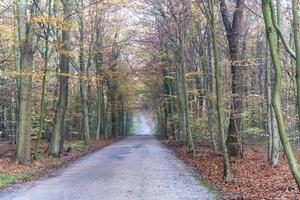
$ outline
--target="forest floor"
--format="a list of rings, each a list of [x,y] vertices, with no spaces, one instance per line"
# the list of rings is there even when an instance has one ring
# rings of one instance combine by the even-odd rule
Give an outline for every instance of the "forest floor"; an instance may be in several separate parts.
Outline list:
[[[40,148],[41,152],[42,152],[38,160],[34,161],[30,164],[25,166],[17,164],[14,158],[15,153],[15,149],[11,147],[8,141],[0,141],[0,148],[3,152],[0,152],[0,190],[12,184],[30,181],[34,180],[42,176],[50,173],[59,168],[63,167],[67,164],[91,152],[95,151],[104,147],[114,142],[113,140],[100,140],[98,141],[93,141],[89,147],[85,147],[83,141],[70,141],[65,143],[65,150],[69,149],[70,152],[64,152],[62,156],[58,158],[52,157],[47,156],[46,151],[48,144],[46,141],[42,141]]]
[[[251,199],[286,200],[284,199],[295,200],[300,199],[300,193],[299,193],[295,182],[290,171],[286,160],[283,154],[280,154],[278,165],[272,167],[268,165],[266,151],[264,147],[250,146],[245,147],[243,159],[239,158],[230,159],[231,167],[231,171],[234,177],[234,182],[230,183],[225,183],[222,177],[223,175],[223,167],[221,154],[214,153],[211,147],[201,146],[197,148],[197,155],[193,156],[187,153],[186,147],[175,145],[165,143],[176,153],[179,158],[185,161],[192,166],[198,171],[202,179],[210,184],[220,191],[226,199]],[[294,151],[297,156],[297,160],[300,162],[300,149]]]

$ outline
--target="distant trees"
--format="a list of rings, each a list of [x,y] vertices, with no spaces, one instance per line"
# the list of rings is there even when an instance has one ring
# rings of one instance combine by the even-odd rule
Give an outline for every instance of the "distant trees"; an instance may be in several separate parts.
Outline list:
[[[188,65],[186,50],[187,43],[186,42],[186,38],[190,24],[189,18],[190,18],[190,5],[188,1],[182,1],[166,2],[154,1],[152,2],[146,2],[160,15],[156,16],[158,24],[156,24],[157,31],[159,35],[157,39],[160,41],[158,41],[161,56],[160,59],[164,68],[166,66],[170,69],[164,69],[160,72],[164,75],[164,89],[165,95],[168,99],[166,105],[169,109],[165,111],[165,115],[161,114],[163,121],[165,121],[164,126],[168,125],[168,118],[173,114],[173,103],[176,103],[177,114],[176,134],[175,139],[180,144],[187,144],[189,152],[194,152],[194,143],[192,133],[190,120],[189,97],[188,85],[186,79],[187,63]],[[175,101],[173,101],[173,92],[177,96]],[[170,60],[172,60],[175,66],[170,66]],[[167,126],[162,129],[166,130]]]
[[[293,90],[298,88],[297,61],[296,50],[298,46],[297,31],[299,23],[296,18],[299,14],[299,2],[291,1],[284,3],[276,0],[276,10],[272,1],[268,1],[268,7],[262,6],[263,12],[253,2],[224,0],[218,1],[173,1],[157,0],[144,2],[148,5],[147,9],[143,7],[141,9],[148,18],[142,18],[143,25],[149,28],[153,31],[147,32],[140,42],[147,51],[148,60],[144,68],[157,70],[157,77],[161,87],[154,96],[159,96],[156,112],[160,132],[171,141],[186,145],[190,150],[190,144],[194,144],[193,148],[197,153],[197,145],[211,143],[216,151],[223,150],[224,178],[230,182],[235,174],[230,174],[229,157],[239,156],[243,157],[243,151],[250,145],[260,144],[268,146],[268,161],[271,166],[276,165],[278,161],[281,145],[285,151],[295,178],[297,178],[297,166],[292,151],[293,142],[298,142],[296,124],[300,123],[295,119],[295,102],[298,97]],[[282,27],[281,24],[286,24],[289,20],[288,16],[293,16],[293,23],[291,27]],[[188,136],[182,127],[190,127],[191,142],[187,140]],[[187,105],[188,118],[184,118],[184,109],[182,105]],[[183,104],[183,97],[187,93],[187,103]],[[265,35],[264,21],[267,25],[267,35]],[[216,132],[220,133],[218,138],[213,137]],[[286,35],[291,35],[287,43]],[[284,69],[282,64],[280,59],[285,62]],[[216,82],[210,77],[214,74]],[[187,121],[190,126],[183,126]],[[212,60],[215,67],[211,68]],[[290,59],[295,59],[290,62],[285,61]],[[287,53],[283,53],[283,46]],[[181,85],[186,85],[185,90]],[[184,66],[183,72],[180,66]],[[290,7],[292,12],[288,13]],[[152,16],[154,20],[150,20]],[[159,66],[159,70],[155,67]]]
[[[64,151],[64,140],[79,139],[83,138],[87,147],[94,139],[108,139],[125,135],[130,131],[132,117],[134,92],[136,86],[131,87],[133,80],[128,72],[130,69],[121,52],[125,47],[120,42],[128,42],[125,23],[125,19],[118,19],[112,15],[107,15],[108,12],[118,12],[120,8],[114,5],[92,0],[85,1],[79,0],[74,1],[66,0],[55,1],[51,0],[32,1],[24,0],[16,0],[12,1],[6,1],[0,4],[1,29],[5,29],[5,32],[0,33],[0,48],[3,53],[0,57],[1,83],[0,117],[1,129],[5,129],[5,137],[10,137],[12,144],[16,146],[16,157],[19,164],[29,164],[32,158],[37,159],[42,152],[40,147],[46,140],[50,143],[46,152],[51,156],[60,156]],[[116,116],[116,123],[112,123],[111,116]],[[116,87],[110,88],[109,84],[113,82]],[[114,96],[116,97],[114,102],[109,100]],[[124,30],[115,38],[120,29]]]

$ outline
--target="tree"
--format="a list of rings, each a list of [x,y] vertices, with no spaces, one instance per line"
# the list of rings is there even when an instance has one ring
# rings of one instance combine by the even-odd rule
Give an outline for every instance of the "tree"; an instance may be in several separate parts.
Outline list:
[[[300,77],[300,18],[300,4],[299,0],[293,0],[292,3],[293,24],[294,41],[295,45],[296,64],[296,73],[297,97],[298,115],[299,120],[300,118]]]
[[[43,131],[44,131],[44,122],[45,110],[46,104],[45,106],[46,86],[46,77],[48,69],[50,48],[49,49],[49,44],[51,28],[50,20],[52,16],[52,0],[48,0],[48,21],[44,30],[45,38],[45,49],[43,53],[44,61],[44,65],[42,82],[41,90],[42,88],[41,95],[40,110],[39,127],[39,131],[37,136],[37,140],[35,146],[34,158],[36,159],[38,158],[39,150],[39,146]]]
[[[225,0],[220,0],[220,10],[222,15],[223,23],[225,27],[227,40],[228,41],[229,51],[231,62],[231,75],[232,80],[231,84],[232,90],[232,100],[230,118],[227,140],[226,142],[228,147],[228,151],[230,156],[236,156],[241,154],[240,133],[240,125],[241,117],[240,115],[242,106],[241,95],[241,88],[240,86],[241,82],[240,77],[241,79],[241,70],[239,66],[239,58],[240,54],[239,49],[240,34],[241,32],[243,15],[244,5],[244,0],[237,0],[236,5],[234,11],[232,22],[230,22],[229,17],[229,12],[228,12]]]
[[[269,135],[268,154],[268,160],[270,165],[273,166],[277,164],[279,158],[280,148],[280,140],[278,132],[277,124],[274,113],[274,110],[272,106],[272,97],[271,90],[273,83],[273,81],[271,81],[271,77],[273,77],[271,74],[271,67],[269,63],[269,55],[267,52],[266,56],[267,56],[266,76],[267,98],[267,102],[268,106],[267,107],[268,111],[267,118],[268,128],[267,130]],[[280,16],[282,15],[281,10],[281,6],[282,6],[279,0],[276,0],[276,9],[278,26],[281,26],[282,17]],[[278,34],[277,35],[278,54],[279,56],[281,55],[280,42],[280,38]]]
[[[262,0],[262,10],[264,18],[265,25],[267,37],[273,64],[275,76],[275,82],[273,90],[272,99],[272,106],[273,106],[277,123],[280,137],[281,141],[283,147],[292,173],[297,184],[299,191],[300,189],[300,172],[298,168],[298,165],[288,138],[281,108],[280,91],[281,93],[282,78],[281,65],[280,58],[278,54],[278,49],[276,37],[276,31],[274,27],[274,24],[272,20],[271,5],[271,0]]]
[[[274,114],[274,110],[272,106],[272,92],[271,71],[271,66],[269,62],[269,54],[266,54],[266,82],[265,84],[266,86],[267,109],[267,133],[269,134],[268,153],[268,160],[270,165],[273,166],[278,162],[280,150],[280,140],[278,132],[277,124],[276,119]]]
[[[29,23],[33,14],[33,10],[29,9],[27,0],[20,0],[17,4],[19,16],[19,25],[20,45],[20,70],[24,75],[20,81],[20,93],[19,106],[18,129],[17,152],[17,161],[21,164],[28,164],[31,159],[31,102],[32,82],[32,78],[31,73],[33,65],[33,44],[32,46],[33,38],[33,25]]]
[[[79,8],[81,11],[79,17],[80,46],[79,61],[80,69],[80,73],[83,78],[80,80],[80,89],[82,104],[82,108],[83,124],[84,132],[85,144],[87,147],[90,143],[91,138],[90,137],[90,129],[89,118],[88,99],[87,91],[86,80],[83,79],[87,76],[87,72],[85,63],[84,48],[84,15],[83,17],[84,5],[83,0],[80,0],[79,5],[80,3]]]
[[[227,149],[225,136],[224,129],[224,124],[222,96],[222,84],[221,69],[221,65],[219,51],[217,40],[216,26],[214,10],[215,4],[214,0],[209,0],[208,3],[209,14],[210,20],[209,18],[211,30],[212,45],[214,57],[215,75],[216,89],[217,105],[218,119],[218,123],[220,138],[220,142],[222,147],[223,157],[223,165],[224,169],[223,173],[224,179],[228,182],[232,181],[232,176],[230,170],[229,158]]]
[[[95,34],[95,51],[97,52],[94,57],[94,59],[96,70],[96,74],[98,78],[97,81],[97,122],[96,139],[99,140],[100,136],[101,135],[105,135],[105,120],[106,118],[105,113],[104,90],[104,82],[101,78],[101,73],[103,66],[103,54],[101,50],[103,43],[103,30],[101,30],[100,23],[100,19],[99,21],[98,17],[96,13]]]
[[[186,78],[185,44],[185,38],[186,24],[185,20],[183,16],[181,16],[181,17],[178,21],[177,19],[178,33],[178,63],[176,66],[176,80],[178,100],[178,104],[179,124],[178,126],[179,130],[179,135],[184,135],[187,139],[188,148],[189,152],[194,152],[195,148],[194,145],[191,131],[190,126],[190,120],[189,111],[188,98]],[[180,6],[181,6],[181,13],[185,10],[185,6],[183,2]]]
[[[56,109],[52,135],[51,140],[49,146],[49,154],[53,156],[58,156],[62,153],[63,149],[64,137],[65,117],[68,101],[68,78],[67,74],[69,73],[70,53],[70,28],[71,4],[71,0],[61,0],[63,7],[63,14],[64,24],[62,32],[62,42],[63,46],[60,55],[60,63],[59,65],[61,76],[59,79],[60,81],[59,92],[59,96],[57,105]]]

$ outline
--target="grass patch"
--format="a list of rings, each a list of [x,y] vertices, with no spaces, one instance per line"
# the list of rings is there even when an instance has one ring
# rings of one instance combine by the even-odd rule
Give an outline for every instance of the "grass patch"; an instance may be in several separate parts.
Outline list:
[[[25,181],[26,180],[34,174],[35,174],[36,170],[33,170],[29,172],[21,172],[9,174],[0,174],[0,188],[2,188],[14,183],[21,182]]]

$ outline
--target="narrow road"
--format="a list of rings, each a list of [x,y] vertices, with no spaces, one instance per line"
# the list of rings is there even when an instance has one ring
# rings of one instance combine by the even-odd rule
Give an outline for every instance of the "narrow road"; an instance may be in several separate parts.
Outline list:
[[[103,149],[78,160],[67,167],[57,172],[50,177],[46,177],[30,183],[21,184],[11,187],[0,193],[0,200],[106,200],[199,200],[214,199],[214,196],[198,183],[195,172],[174,156],[172,152],[161,144],[154,136],[148,135],[141,135],[137,136],[131,136]]]

